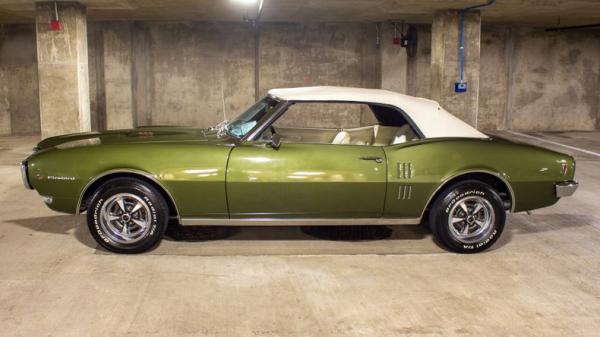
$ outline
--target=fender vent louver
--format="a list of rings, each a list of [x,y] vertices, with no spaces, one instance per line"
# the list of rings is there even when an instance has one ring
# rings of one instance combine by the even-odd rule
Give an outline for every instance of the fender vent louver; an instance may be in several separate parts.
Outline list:
[[[414,172],[412,163],[408,162],[398,162],[398,178],[401,179],[410,179],[414,176]]]
[[[412,186],[410,185],[399,185],[398,193],[397,198],[399,200],[410,200],[412,195]]]

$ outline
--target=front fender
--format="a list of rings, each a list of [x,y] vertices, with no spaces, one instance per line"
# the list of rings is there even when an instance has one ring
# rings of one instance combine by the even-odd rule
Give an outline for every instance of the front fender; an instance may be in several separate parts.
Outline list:
[[[114,144],[41,151],[28,159],[31,183],[40,195],[53,197],[53,202],[49,207],[57,211],[69,213],[77,213],[81,195],[94,180],[110,172],[122,171],[141,172],[153,178],[170,193],[181,216],[198,217],[202,216],[227,217],[227,206],[225,194],[225,179],[227,158],[231,149],[229,146],[204,144],[196,142],[186,143],[156,143]]]

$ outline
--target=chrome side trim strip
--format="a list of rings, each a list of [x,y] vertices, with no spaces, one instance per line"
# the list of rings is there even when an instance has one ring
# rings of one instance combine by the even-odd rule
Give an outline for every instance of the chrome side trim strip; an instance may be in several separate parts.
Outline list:
[[[268,218],[231,219],[206,218],[182,218],[180,223],[184,226],[341,226],[364,225],[416,225],[420,223],[421,218],[294,218],[290,219]]]
[[[179,215],[180,214],[177,208],[177,205],[169,190],[164,187],[154,176],[146,172],[137,170],[129,169],[114,169],[102,173],[92,178],[85,186],[81,192],[79,197],[75,214],[80,214],[80,209],[83,197],[90,186],[99,179],[108,175],[119,173],[127,173],[132,174],[139,175],[151,180],[159,186],[168,196],[173,205],[174,205],[178,220],[180,220]]]
[[[508,181],[498,173],[496,172],[485,170],[470,170],[468,171],[464,171],[460,172],[448,177],[442,181],[438,187],[433,191],[423,209],[421,214],[421,218],[423,217],[426,210],[435,194],[439,191],[451,180],[460,176],[472,173],[483,173],[492,175],[502,180],[503,182],[508,188],[511,198],[511,207],[510,212],[513,213],[515,208],[515,196],[512,187]]]

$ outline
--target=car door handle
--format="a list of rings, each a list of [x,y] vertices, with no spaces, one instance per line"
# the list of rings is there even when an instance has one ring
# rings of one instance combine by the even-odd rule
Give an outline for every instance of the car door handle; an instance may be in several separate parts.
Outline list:
[[[376,162],[377,163],[381,163],[383,162],[383,158],[382,157],[374,156],[364,156],[359,158],[362,160],[371,160]]]

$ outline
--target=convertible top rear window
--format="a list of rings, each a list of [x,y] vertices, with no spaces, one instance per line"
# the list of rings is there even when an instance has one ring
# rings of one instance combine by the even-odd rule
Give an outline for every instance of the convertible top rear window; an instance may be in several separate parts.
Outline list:
[[[400,112],[393,108],[381,105],[370,104],[369,106],[375,117],[380,125],[387,126],[394,126],[399,127],[404,125],[408,123],[406,119]]]

